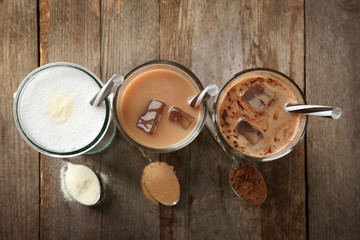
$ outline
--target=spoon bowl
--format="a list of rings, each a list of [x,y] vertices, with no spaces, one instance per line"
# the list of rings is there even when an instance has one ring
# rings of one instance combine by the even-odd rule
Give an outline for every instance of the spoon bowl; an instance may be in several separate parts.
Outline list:
[[[76,164],[68,163],[66,167],[67,169],[64,175],[64,185],[67,192],[71,197],[75,201],[83,205],[88,206],[93,206],[99,203],[101,196],[102,189],[101,184],[99,178],[93,170],[86,166]]]
[[[249,164],[243,163],[239,165],[233,165],[229,175],[229,183],[232,189],[237,196],[241,198],[246,202],[250,204],[259,205],[265,201],[267,197],[267,191],[266,184],[263,177],[257,168]]]
[[[142,186],[145,194],[149,199],[153,201],[155,200],[160,203],[166,206],[173,206],[177,204],[180,198],[180,185],[173,168],[169,165],[163,162],[156,161],[151,163],[146,166],[143,172],[142,179]]]

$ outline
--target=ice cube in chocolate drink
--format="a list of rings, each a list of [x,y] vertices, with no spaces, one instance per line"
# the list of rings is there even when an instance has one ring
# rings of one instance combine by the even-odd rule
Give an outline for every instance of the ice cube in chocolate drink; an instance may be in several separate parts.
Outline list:
[[[195,119],[193,116],[187,113],[178,107],[174,106],[172,106],[169,110],[169,120],[178,124],[184,129],[188,129],[191,124]]]
[[[152,99],[149,104],[146,111],[143,115],[141,115],[136,126],[140,129],[147,133],[151,135],[155,132],[157,124],[160,120],[161,114],[165,106],[166,105],[162,102],[158,100],[154,99]]]
[[[252,144],[257,144],[264,136],[262,132],[260,130],[253,126],[245,120],[244,119],[240,119],[237,124],[236,126],[236,130],[239,134],[243,136]]]
[[[244,91],[241,95],[243,99],[247,101],[252,107],[255,111],[259,112],[263,111],[266,106],[272,101],[274,97],[274,93],[262,84],[258,82],[259,83],[256,83],[252,86]]]

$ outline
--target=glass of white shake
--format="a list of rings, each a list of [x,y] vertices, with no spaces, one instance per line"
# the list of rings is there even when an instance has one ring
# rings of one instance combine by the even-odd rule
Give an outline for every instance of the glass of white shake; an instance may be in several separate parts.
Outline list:
[[[98,107],[93,106],[89,103],[92,98],[100,89],[103,85],[101,81],[92,72],[81,66],[70,63],[57,62],[44,65],[36,69],[32,72],[23,80],[14,96],[13,112],[16,125],[20,134],[25,141],[36,150],[46,155],[56,157],[64,158],[77,156],[86,153],[95,153],[103,150],[110,144],[116,134],[116,129],[113,119],[111,108],[111,102],[107,99],[101,103]]]

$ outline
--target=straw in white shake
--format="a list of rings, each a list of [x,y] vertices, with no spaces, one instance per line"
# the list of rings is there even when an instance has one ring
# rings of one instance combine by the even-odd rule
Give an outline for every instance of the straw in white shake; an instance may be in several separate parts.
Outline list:
[[[111,93],[116,87],[121,85],[124,81],[124,77],[122,75],[118,74],[114,74],[109,80],[99,91],[91,100],[90,103],[93,106],[99,106],[102,101],[111,94]]]

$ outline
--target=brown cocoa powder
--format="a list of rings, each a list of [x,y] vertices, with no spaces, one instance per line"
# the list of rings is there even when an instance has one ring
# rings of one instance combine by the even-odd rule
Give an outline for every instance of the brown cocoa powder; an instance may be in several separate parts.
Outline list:
[[[246,164],[242,164],[239,166],[234,167],[231,173],[230,178],[230,183],[233,188],[244,201],[248,203],[258,205],[264,202],[267,197],[267,191],[265,182],[262,176],[258,170],[254,166]]]

